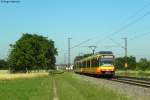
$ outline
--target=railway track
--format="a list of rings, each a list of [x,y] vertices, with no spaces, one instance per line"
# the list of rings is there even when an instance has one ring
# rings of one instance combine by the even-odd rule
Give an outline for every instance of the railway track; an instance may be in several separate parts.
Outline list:
[[[128,84],[139,86],[143,87],[150,88],[150,79],[148,78],[139,78],[135,77],[121,76],[116,76],[110,80],[115,81]]]
[[[115,76],[112,78],[104,77],[106,78],[102,77],[101,78],[104,79],[105,79],[118,82],[123,83],[129,84],[142,87],[149,88],[150,88],[150,78],[142,78],[136,77],[122,76]],[[89,75],[85,75],[88,76],[96,78],[100,78],[100,77],[93,76]]]

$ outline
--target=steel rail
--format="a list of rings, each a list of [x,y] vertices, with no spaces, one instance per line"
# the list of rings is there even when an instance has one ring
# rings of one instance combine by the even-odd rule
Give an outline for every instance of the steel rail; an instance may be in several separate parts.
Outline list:
[[[127,76],[123,76],[117,75],[113,77],[118,78],[123,78],[134,79],[139,80],[150,81],[150,78],[145,78],[139,77]]]
[[[121,76],[116,76],[113,78],[109,80],[116,81],[122,83],[124,83],[134,85],[143,87],[150,88],[150,79],[148,78],[139,78],[135,77]]]

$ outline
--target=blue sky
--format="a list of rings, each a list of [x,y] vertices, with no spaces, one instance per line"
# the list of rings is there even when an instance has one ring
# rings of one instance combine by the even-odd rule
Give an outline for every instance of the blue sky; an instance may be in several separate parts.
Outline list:
[[[8,44],[14,43],[21,37],[22,33],[36,33],[47,37],[55,41],[56,48],[58,48],[59,54],[57,58],[57,63],[64,63],[64,55],[67,49],[67,38],[71,36],[71,47],[79,43],[88,39],[92,39],[84,44],[78,47],[71,50],[71,61],[77,55],[85,53],[90,53],[91,51],[87,46],[92,45],[96,45],[97,47],[96,51],[106,50],[110,50],[114,52],[116,56],[124,56],[124,51],[121,47],[116,45],[111,39],[120,44],[124,46],[124,40],[120,38],[127,37],[128,39],[128,55],[132,55],[137,57],[137,59],[144,57],[150,59],[150,48],[149,44],[150,38],[150,27],[149,29],[150,23],[150,13],[140,19],[141,16],[150,11],[150,0],[20,0],[20,3],[0,3],[0,58],[7,58],[10,49]],[[126,25],[129,27],[123,29],[117,33],[115,32]],[[128,24],[133,22],[133,24],[128,25]]]

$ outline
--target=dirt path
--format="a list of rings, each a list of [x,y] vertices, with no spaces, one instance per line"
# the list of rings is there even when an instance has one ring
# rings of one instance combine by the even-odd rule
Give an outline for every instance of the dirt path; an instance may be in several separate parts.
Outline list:
[[[60,100],[58,98],[56,85],[55,80],[53,75],[53,89],[54,95],[53,100]]]

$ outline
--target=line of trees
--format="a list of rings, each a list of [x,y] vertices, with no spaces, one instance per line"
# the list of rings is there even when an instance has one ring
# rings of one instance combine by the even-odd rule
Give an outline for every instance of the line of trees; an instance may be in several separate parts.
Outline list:
[[[133,70],[150,70],[150,61],[145,58],[142,58],[137,62],[135,57],[131,56],[129,57],[127,57],[128,67],[129,68],[126,68],[124,67],[125,59],[124,57],[120,57],[116,58],[115,62],[116,60],[116,63],[115,64],[117,69],[122,70],[128,69]]]
[[[24,33],[21,38],[14,44],[12,44],[10,45],[11,49],[10,54],[9,54],[7,62],[9,67],[10,67],[11,72],[25,72],[33,70],[47,69],[45,70],[51,69],[55,69],[55,64],[56,60],[55,56],[57,55],[57,50],[54,45],[54,41],[50,40],[49,41],[47,37],[43,37],[42,35],[32,34]]]
[[[136,69],[139,70],[150,70],[150,61],[149,61],[145,58],[141,58],[139,62],[137,62],[137,66]]]
[[[115,65],[116,69],[123,70],[128,69],[132,70],[136,69],[136,64],[137,66],[136,59],[136,58],[132,56],[128,57],[127,58],[128,67],[127,68],[123,67],[125,66],[125,57],[119,57],[115,59]]]

